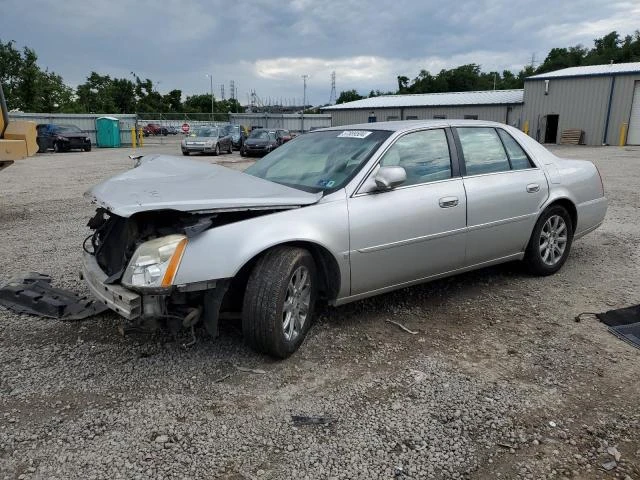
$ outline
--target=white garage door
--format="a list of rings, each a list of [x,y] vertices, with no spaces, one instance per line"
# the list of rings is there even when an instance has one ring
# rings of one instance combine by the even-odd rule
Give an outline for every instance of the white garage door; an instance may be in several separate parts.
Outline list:
[[[634,92],[632,104],[631,113],[628,130],[627,141],[627,145],[640,145],[640,81],[635,81]]]

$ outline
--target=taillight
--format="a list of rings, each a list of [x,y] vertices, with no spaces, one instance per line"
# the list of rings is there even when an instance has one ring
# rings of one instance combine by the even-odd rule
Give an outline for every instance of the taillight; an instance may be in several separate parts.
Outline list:
[[[598,167],[596,165],[596,169],[598,173],[600,179],[601,185],[602,196],[604,197],[605,193],[604,186],[601,173],[600,172]]]

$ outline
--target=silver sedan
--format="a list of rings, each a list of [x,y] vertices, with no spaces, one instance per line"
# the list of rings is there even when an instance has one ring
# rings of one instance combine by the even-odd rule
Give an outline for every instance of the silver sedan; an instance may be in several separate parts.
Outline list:
[[[193,133],[181,141],[181,150],[183,155],[187,156],[191,153],[212,153],[217,156],[222,152],[232,153],[232,140],[228,129],[218,126],[201,126]]]
[[[83,274],[94,294],[126,319],[125,326],[165,325],[172,330],[201,324],[215,337],[220,312],[240,315],[245,341],[255,349],[282,358],[298,349],[312,323],[314,306],[319,300],[338,305],[407,286],[507,261],[522,260],[534,275],[549,275],[558,271],[567,260],[573,241],[597,228],[604,221],[607,205],[600,174],[591,162],[560,159],[519,130],[499,123],[451,120],[394,122],[336,127],[302,135],[280,147],[243,172],[219,166],[161,156],[143,158],[139,166],[90,189],[86,196],[100,207],[88,225],[95,231],[85,246]]]

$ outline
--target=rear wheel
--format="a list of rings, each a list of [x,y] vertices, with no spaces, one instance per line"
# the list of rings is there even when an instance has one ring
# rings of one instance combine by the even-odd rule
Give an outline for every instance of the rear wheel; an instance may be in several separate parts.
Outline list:
[[[243,333],[246,343],[256,350],[280,358],[286,358],[299,348],[311,324],[317,288],[317,280],[316,267],[312,256],[307,250],[293,247],[278,247],[269,251],[258,261],[249,278],[245,292],[242,317]]]
[[[86,146],[85,145],[84,150],[86,152],[90,152],[92,148],[90,144]]]
[[[563,266],[569,254],[573,238],[573,225],[570,215],[564,207],[557,205],[549,208],[538,219],[525,253],[525,261],[531,273],[544,276],[554,274]]]

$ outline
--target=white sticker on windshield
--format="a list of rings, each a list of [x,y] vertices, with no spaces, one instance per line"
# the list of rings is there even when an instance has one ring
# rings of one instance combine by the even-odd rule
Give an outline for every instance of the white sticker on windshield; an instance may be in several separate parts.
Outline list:
[[[337,138],[365,138],[371,134],[373,132],[369,131],[361,131],[357,130],[355,131],[344,131],[337,136]]]

